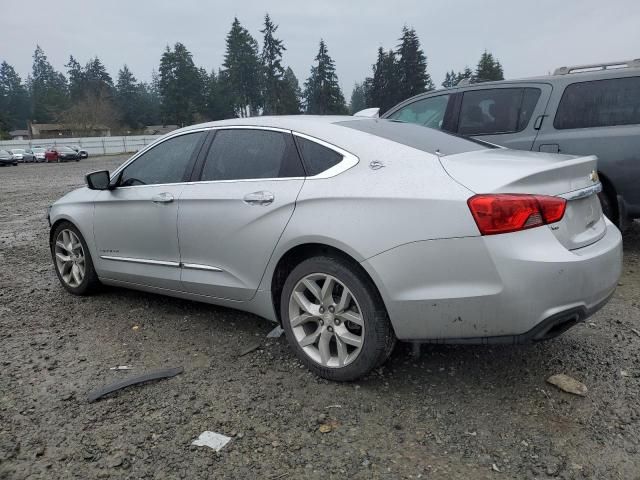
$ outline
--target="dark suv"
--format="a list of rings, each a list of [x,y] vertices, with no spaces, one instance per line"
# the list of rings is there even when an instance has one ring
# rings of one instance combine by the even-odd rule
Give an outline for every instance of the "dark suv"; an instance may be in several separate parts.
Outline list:
[[[640,218],[640,58],[633,61],[559,68],[553,75],[535,78],[461,85],[449,89],[433,91],[410,98],[389,110],[383,117],[420,124],[462,135],[469,136],[514,149],[581,155],[594,154],[598,156],[599,176],[604,189],[600,196],[604,213],[619,226],[624,227],[628,219]]]

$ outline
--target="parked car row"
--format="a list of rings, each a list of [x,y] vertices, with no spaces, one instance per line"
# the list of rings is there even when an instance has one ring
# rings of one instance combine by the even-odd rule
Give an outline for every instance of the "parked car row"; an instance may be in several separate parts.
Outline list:
[[[77,145],[64,146],[57,145],[46,148],[38,146],[27,149],[16,148],[8,150],[2,150],[3,154],[0,158],[0,164],[5,165],[16,165],[19,163],[44,162],[51,162],[78,161],[82,159],[88,158],[88,152]]]

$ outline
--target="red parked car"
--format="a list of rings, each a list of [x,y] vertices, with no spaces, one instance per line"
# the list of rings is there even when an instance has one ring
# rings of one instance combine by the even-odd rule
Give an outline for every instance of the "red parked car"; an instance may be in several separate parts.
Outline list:
[[[73,160],[78,161],[80,160],[80,155],[76,151],[69,147],[65,146],[54,146],[47,148],[45,154],[45,162],[64,162]]]

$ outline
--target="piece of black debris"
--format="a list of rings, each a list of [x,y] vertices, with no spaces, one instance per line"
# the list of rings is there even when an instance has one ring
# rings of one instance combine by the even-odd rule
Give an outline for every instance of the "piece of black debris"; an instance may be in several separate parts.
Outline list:
[[[105,395],[132,385],[139,384],[165,378],[169,378],[178,375],[184,371],[184,367],[172,368],[160,369],[151,371],[124,379],[96,389],[89,393],[87,398],[90,403],[97,400]]]
[[[243,350],[238,354],[238,358],[246,355],[258,349],[262,346],[262,345],[261,341],[257,343],[252,345],[248,347]]]

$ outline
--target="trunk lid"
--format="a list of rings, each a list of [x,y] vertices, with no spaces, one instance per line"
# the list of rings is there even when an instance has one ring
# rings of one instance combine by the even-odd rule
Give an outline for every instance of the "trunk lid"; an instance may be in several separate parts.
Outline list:
[[[561,221],[549,226],[557,238],[566,248],[571,250],[583,247],[598,241],[606,233],[606,226],[597,194],[600,186],[597,176],[597,156],[585,156],[581,157],[533,152],[516,151],[507,149],[491,149],[440,157],[441,165],[453,179],[475,193],[511,193],[538,194],[564,197],[568,200],[564,217]]]

